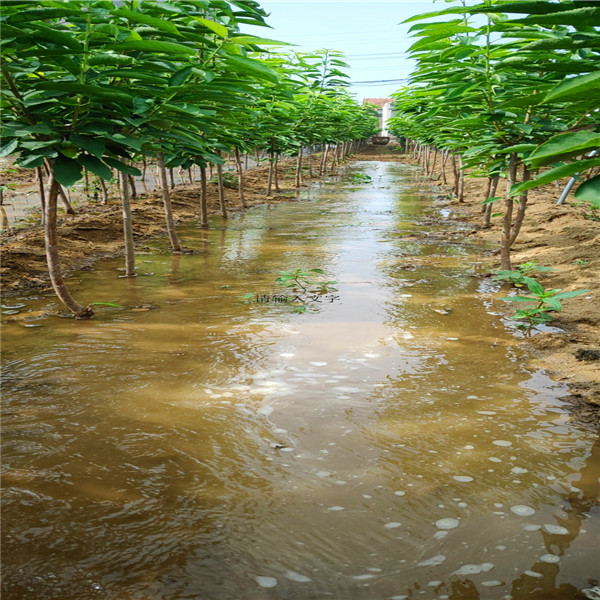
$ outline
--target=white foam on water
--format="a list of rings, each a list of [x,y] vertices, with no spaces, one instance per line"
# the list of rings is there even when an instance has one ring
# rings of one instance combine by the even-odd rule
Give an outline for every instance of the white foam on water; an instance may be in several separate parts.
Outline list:
[[[404,496],[406,492],[402,491],[395,491],[394,494],[398,496]]]
[[[277,579],[273,578],[274,577],[262,576],[257,576],[255,579],[260,586],[264,588],[272,588],[276,586],[277,584]]]
[[[274,409],[274,407],[270,406],[262,406],[257,409],[257,414],[263,416],[269,416],[273,413]]]
[[[378,572],[382,572],[382,570],[381,568],[371,567],[367,569],[368,571],[378,573]]]
[[[441,564],[446,560],[446,556],[439,554],[441,555],[436,555],[432,557],[429,559],[422,561],[417,564],[417,566],[436,566]]]
[[[500,463],[503,461],[499,458],[495,457],[489,457],[488,460],[495,463]]]
[[[363,494],[362,497],[367,499],[371,499],[372,497],[372,496],[367,494]]]
[[[402,526],[403,525],[399,522],[389,522],[385,524],[384,527],[388,529],[392,529],[397,528]]]
[[[512,442],[507,440],[494,440],[492,443],[495,445],[503,447],[507,447],[512,446]]]
[[[300,574],[294,571],[287,571],[285,575],[287,579],[297,582],[310,582],[311,578],[308,577]]]
[[[295,353],[287,352],[282,352],[284,353],[280,353],[280,356],[284,358],[291,358],[295,356]]]
[[[565,535],[569,534],[569,530],[568,529],[564,527],[551,524],[544,524],[543,527],[546,532],[556,535]]]
[[[480,564],[465,564],[459,569],[453,572],[453,574],[460,575],[477,574],[489,571],[494,568],[494,563],[482,563]]]
[[[537,531],[541,529],[541,526],[536,524],[528,524],[523,527],[524,530],[529,531]]]
[[[501,582],[497,580],[490,580],[488,581],[482,582],[481,585],[485,587],[494,587],[502,585],[502,582]]]
[[[435,524],[438,529],[446,530],[451,529],[458,527],[459,522],[456,518],[444,518],[437,520]]]
[[[344,510],[344,507],[342,506],[332,506],[327,508],[328,511],[340,511]]]
[[[429,587],[436,587],[442,584],[442,581],[436,580],[432,581],[431,580],[428,584]]]
[[[433,537],[436,539],[442,539],[448,535],[448,531],[441,530],[443,531],[437,531],[434,535]]]
[[[509,508],[515,514],[519,516],[530,516],[534,514],[535,514],[535,510],[532,508],[528,506],[524,505],[515,505]]]
[[[322,361],[310,361],[309,364],[313,366],[319,366],[317,367],[324,366],[325,366],[329,363]]]
[[[471,450],[475,448],[473,445],[469,444],[466,445],[462,448],[466,450]]]
[[[514,474],[523,474],[528,472],[528,469],[523,468],[519,467],[513,467],[510,471]]]
[[[363,356],[367,358],[377,358],[381,356],[380,354],[374,353],[364,353],[364,355]]]
[[[498,414],[494,411],[479,410],[475,412],[479,413],[477,414],[488,415],[494,415]]]
[[[460,482],[469,482],[473,481],[473,477],[467,476],[453,476],[453,479]]]
[[[556,555],[552,554],[545,554],[540,557],[541,562],[552,563],[556,563],[560,562],[560,557]]]
[[[408,596],[404,595],[397,595],[390,597],[390,600],[407,600]]]
[[[375,577],[375,575],[371,574],[365,574],[361,575],[353,576],[352,579],[357,580],[365,580],[370,579]]]
[[[535,578],[542,578],[543,576],[542,574],[532,571],[525,571],[524,574]]]

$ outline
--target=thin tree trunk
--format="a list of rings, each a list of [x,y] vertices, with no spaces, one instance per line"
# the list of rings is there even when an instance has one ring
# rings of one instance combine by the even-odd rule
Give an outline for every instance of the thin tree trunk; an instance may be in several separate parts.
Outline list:
[[[442,165],[441,169],[442,179],[442,183],[447,186],[446,166],[449,153],[446,149],[442,154]]]
[[[125,277],[136,277],[135,266],[135,258],[133,234],[132,217],[130,198],[130,176],[122,172],[119,172],[119,179],[121,195],[124,240],[125,256]],[[125,159],[121,158],[121,162],[125,163]]]
[[[100,178],[99,179],[102,190],[102,199],[101,204],[103,205],[107,205],[108,203],[108,189],[105,183],[104,179]]]
[[[132,175],[127,175],[127,177],[129,184],[131,192],[130,197],[131,195],[131,199],[136,199],[137,197],[137,191],[134,178]]]
[[[64,188],[59,184],[59,192],[58,192],[65,207],[66,211],[67,214],[71,214],[72,215],[76,214],[71,204]]]
[[[493,209],[493,202],[490,202],[485,205],[483,228],[491,228],[491,217]],[[488,191],[486,199],[491,197],[495,197],[496,192],[499,181],[499,175],[496,175],[490,178]]]
[[[434,147],[434,152],[432,161],[431,165],[430,176],[433,177],[435,173],[435,169],[438,155],[438,149]],[[439,178],[440,177],[436,178],[439,179]]]
[[[334,145],[331,154],[332,160],[330,170],[331,174],[335,172],[337,153],[337,145]]]
[[[85,307],[78,303],[71,294],[64,281],[60,265],[59,254],[57,243],[57,201],[60,189],[60,185],[49,167],[50,175],[50,181],[49,192],[46,207],[46,213],[44,221],[44,231],[46,255],[50,279],[54,290],[60,301],[79,319],[88,319],[93,317],[93,311],[89,306]]]
[[[224,219],[228,218],[226,207],[225,187],[224,186],[222,165],[218,163],[216,167],[217,171],[218,188],[219,202],[221,215]]]
[[[505,198],[501,244],[501,270],[511,270],[510,243],[512,235],[511,229],[512,227],[512,218],[514,203],[510,194],[510,190],[516,179],[517,163],[517,157],[516,153],[511,153],[510,156],[507,177],[507,190]]]
[[[278,169],[279,159],[279,153],[277,152],[275,153],[274,170],[274,179],[275,191],[279,193],[280,192],[282,191],[279,185],[279,173]]]
[[[162,197],[165,214],[167,232],[170,242],[172,251],[177,252],[181,252],[181,246],[176,232],[170,197],[163,152],[158,152],[157,156],[159,175],[161,186]]]
[[[512,247],[517,238],[523,223],[527,205],[528,197],[528,193],[526,190],[524,193],[519,195],[519,204],[516,217],[512,229],[512,231],[509,242],[509,247]],[[527,166],[523,164],[523,182],[529,181],[531,178],[531,173]]]
[[[302,184],[302,169],[303,149],[300,145],[297,156],[296,168],[295,179],[295,187],[300,188]]]
[[[170,182],[170,185],[171,189],[174,189],[175,187],[174,173],[174,169],[173,168],[169,168],[168,170]]]
[[[189,181],[191,186],[194,182],[192,167],[189,167],[187,170]]]
[[[201,193],[201,222],[200,224],[201,228],[208,229],[209,223],[208,225],[207,190],[207,171],[205,166],[200,166]]]
[[[324,175],[329,151],[329,144],[324,144],[324,147],[321,159],[321,163],[319,173],[320,176]]]
[[[45,221],[46,205],[45,189],[44,184],[43,172],[41,167],[37,167],[36,170],[37,177],[38,187],[40,198],[41,214],[42,216],[41,221],[43,226]]]
[[[243,170],[239,152],[239,150],[236,146],[234,149],[234,157],[237,171],[238,175],[238,194],[240,202],[243,208],[246,209],[247,207],[244,194],[244,183]],[[246,153],[246,158],[248,156]]]
[[[464,202],[464,175],[462,155],[458,155],[458,181],[457,198],[460,203]]]
[[[146,182],[147,164],[145,158],[143,161],[142,177],[141,179],[143,188],[145,193],[148,194],[149,192]]]
[[[313,167],[313,149],[312,144],[309,144],[308,149],[308,160],[309,176],[312,180],[314,178]]]
[[[269,167],[267,184],[267,188],[266,195],[269,196],[271,195],[271,192],[273,180],[274,162],[273,153],[271,152],[270,154]]]

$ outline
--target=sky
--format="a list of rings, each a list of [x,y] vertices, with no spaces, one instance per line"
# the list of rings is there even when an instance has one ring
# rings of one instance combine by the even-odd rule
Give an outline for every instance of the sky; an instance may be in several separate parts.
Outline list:
[[[403,85],[402,80],[409,76],[414,64],[407,56],[406,51],[416,39],[411,39],[407,32],[413,23],[402,25],[402,21],[417,14],[441,10],[450,7],[442,0],[433,1],[427,0],[415,1],[401,0],[375,1],[353,0],[266,0],[260,2],[262,8],[270,15],[265,21],[274,29],[243,27],[243,32],[295,44],[294,51],[307,52],[326,48],[343,52],[351,68],[347,70],[352,82],[351,92],[359,103],[365,98],[381,98],[388,97]]]

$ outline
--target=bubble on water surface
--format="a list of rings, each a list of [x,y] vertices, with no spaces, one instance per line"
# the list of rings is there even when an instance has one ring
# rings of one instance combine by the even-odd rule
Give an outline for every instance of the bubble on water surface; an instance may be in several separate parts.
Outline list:
[[[367,358],[377,358],[381,356],[380,354],[374,353],[366,353],[363,355]]]
[[[390,600],[407,600],[408,596],[404,595],[397,595],[390,597]]]
[[[337,506],[332,506],[327,509],[329,511],[343,511],[344,509],[344,507],[343,506],[339,506],[335,505]]]
[[[535,514],[535,510],[532,508],[528,506],[524,505],[515,505],[510,508],[510,509],[513,513],[519,516],[530,516],[534,514]]]
[[[535,578],[542,578],[543,576],[543,575],[537,572],[531,571],[525,571],[524,574]]]
[[[494,415],[498,414],[494,411],[479,410],[475,412],[479,413],[477,414],[488,415]]]
[[[265,416],[269,416],[273,413],[274,409],[272,406],[262,406],[264,407],[259,407],[256,411],[258,415]]]
[[[482,563],[480,564],[468,564],[464,565],[459,569],[453,572],[453,574],[460,575],[477,574],[489,571],[494,568],[494,563]]]
[[[560,557],[556,555],[552,554],[545,554],[540,557],[541,562],[552,563],[556,563],[560,562]]]
[[[547,532],[551,534],[558,535],[565,535],[569,534],[569,530],[567,528],[556,525],[550,524],[544,524],[543,528]]]
[[[257,582],[261,587],[266,588],[272,588],[276,586],[277,584],[277,579],[273,578],[274,577],[263,576],[259,576],[255,578]]]
[[[398,496],[404,496],[406,492],[402,491],[395,491],[394,494]]]
[[[528,469],[523,468],[519,467],[513,467],[510,471],[514,474],[523,474],[528,472]]]
[[[291,358],[295,356],[295,353],[287,352],[282,352],[284,353],[280,353],[280,356],[284,358]]]
[[[300,574],[294,571],[287,571],[285,575],[287,579],[298,582],[310,582],[312,579],[308,577]]]
[[[500,463],[503,461],[499,458],[495,457],[489,457],[488,460],[495,463]]]
[[[329,363],[322,361],[310,361],[309,364],[313,366],[325,366]]]
[[[363,494],[362,497],[367,499],[371,499],[372,497],[372,496],[367,494]]]
[[[384,527],[388,529],[392,529],[396,528],[401,527],[402,524],[399,522],[389,522],[384,525]]]
[[[378,573],[378,572],[382,572],[382,570],[381,568],[371,567],[367,569],[368,571]]]
[[[524,526],[523,529],[527,531],[537,531],[541,529],[541,526],[536,524],[528,524]]]
[[[507,440],[494,440],[492,443],[495,445],[503,447],[507,447],[512,446],[512,442]]]
[[[441,539],[447,536],[448,535],[448,531],[442,530],[436,532],[433,537],[436,539]]]
[[[428,584],[429,587],[436,587],[442,584],[442,581],[436,580],[432,581],[431,580]]]
[[[459,522],[456,518],[444,518],[437,520],[435,524],[437,528],[443,530],[452,529],[458,527]]]
[[[494,587],[502,585],[502,582],[501,582],[497,580],[490,580],[488,581],[482,582],[481,585],[485,587]]]
[[[363,580],[370,579],[376,577],[372,574],[365,574],[361,575],[353,576],[352,579],[357,580]]]
[[[471,450],[475,448],[473,445],[469,444],[466,445],[462,448],[466,450]]]
[[[439,554],[441,555],[436,555],[434,556],[429,559],[422,561],[417,564],[417,566],[436,566],[441,564],[446,560],[446,556]]]
[[[473,481],[473,477],[467,476],[453,476],[453,479],[460,482],[469,482]]]

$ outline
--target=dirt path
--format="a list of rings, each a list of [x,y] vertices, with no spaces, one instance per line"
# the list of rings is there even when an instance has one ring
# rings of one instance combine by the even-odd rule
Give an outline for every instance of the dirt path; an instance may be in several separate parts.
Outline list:
[[[589,289],[589,293],[565,301],[563,311],[556,314],[552,324],[558,331],[539,333],[522,342],[537,358],[537,362],[557,380],[569,383],[575,418],[591,425],[600,424],[600,297],[598,286],[600,279],[600,221],[590,219],[590,210],[569,200],[562,206],[555,206],[560,189],[551,186],[531,193],[524,226],[512,252],[515,265],[535,260],[539,265],[551,267],[556,270],[536,276],[546,288],[560,288],[564,290]],[[121,207],[115,203],[106,206],[92,204],[73,216],[62,215],[59,229],[62,266],[65,272],[88,268],[99,258],[119,255],[122,251]],[[3,234],[1,276],[2,295],[8,297],[50,291],[47,273],[42,228],[37,226]],[[475,226],[473,235],[490,242],[490,248],[498,247],[501,226],[497,218],[490,229],[482,229],[481,201],[485,192],[483,179],[466,179],[464,203],[448,198],[448,189],[435,180],[426,180],[437,192],[437,204],[452,209],[450,219],[464,220]],[[142,196],[133,203],[134,233],[138,250],[144,250],[144,241],[165,231],[161,200],[155,196]],[[281,169],[287,173],[282,182],[282,193],[268,197],[264,195],[267,167],[258,167],[246,173],[246,197],[248,205],[288,201],[294,196],[292,162]],[[200,192],[199,185],[175,187],[172,197],[176,221],[184,222],[198,217]],[[389,160],[406,162],[407,158],[390,148],[372,146],[354,158],[358,160]],[[209,211],[218,214],[218,197],[216,184],[209,186]],[[228,190],[229,211],[240,210],[236,190]],[[499,254],[490,251],[491,269],[499,267]],[[498,301],[498,308],[510,315],[515,307]],[[508,292],[505,288],[497,296],[502,297]],[[501,187],[496,194],[505,193]]]

